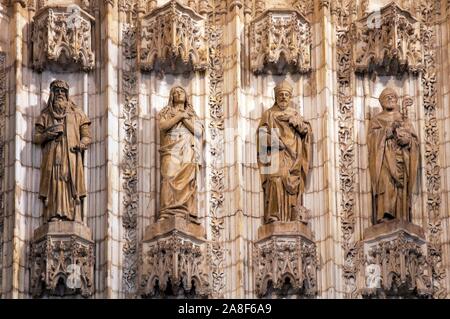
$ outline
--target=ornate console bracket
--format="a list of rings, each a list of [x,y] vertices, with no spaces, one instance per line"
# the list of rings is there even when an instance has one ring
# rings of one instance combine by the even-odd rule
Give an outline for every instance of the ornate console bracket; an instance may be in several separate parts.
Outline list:
[[[429,261],[427,245],[423,229],[416,225],[404,221],[394,220],[373,226],[365,230],[364,240],[361,246],[363,256],[359,274],[360,288],[360,295],[364,298],[432,298],[433,294],[431,278],[431,266]]]
[[[147,228],[142,245],[141,276],[140,280],[141,286],[141,296],[151,298],[172,297],[203,298],[207,297],[210,291],[209,282],[209,273],[207,263],[207,244],[205,238],[203,226],[197,224],[191,223],[180,217],[175,216],[164,220],[161,220]]]
[[[86,297],[92,296],[94,292],[94,245],[90,229],[81,223],[70,221],[57,221],[46,224],[34,231],[34,239],[31,245],[31,292],[34,297],[57,296],[61,297],[79,295]]]
[[[259,297],[268,298],[283,298],[287,297],[308,298],[312,298],[316,296],[317,292],[317,274],[318,262],[316,252],[316,246],[312,239],[312,235],[309,229],[304,223],[298,222],[274,222],[274,223],[263,225],[258,230],[258,239],[255,244],[254,257],[254,262],[256,278],[256,292]]]
[[[152,11],[143,17],[141,24],[141,41],[139,46],[141,71],[154,71],[160,73],[188,73],[192,71],[205,71],[208,66],[207,49],[205,33],[205,19],[189,8],[182,5],[177,1],[172,0],[163,6]]]
[[[367,15],[353,24],[353,32],[355,43],[353,47],[354,55],[354,63],[355,71],[359,73],[371,73],[373,70],[380,74],[393,75],[401,74],[405,72],[417,73],[423,69],[423,51],[422,44],[420,40],[420,23],[407,11],[403,9],[393,2],[384,7],[379,11],[373,12]]]
[[[94,68],[94,53],[92,49],[92,26],[95,20],[92,16],[82,9],[77,6],[56,6],[52,7],[44,7],[37,12],[34,18],[32,29],[32,65],[34,69],[40,72],[46,69],[55,69],[58,71],[77,71],[75,70],[89,71]]]
[[[255,73],[269,73],[284,74],[288,72],[295,73],[308,73],[311,69],[311,29],[310,24],[306,18],[296,10],[273,9],[265,11],[250,23],[250,68]]]

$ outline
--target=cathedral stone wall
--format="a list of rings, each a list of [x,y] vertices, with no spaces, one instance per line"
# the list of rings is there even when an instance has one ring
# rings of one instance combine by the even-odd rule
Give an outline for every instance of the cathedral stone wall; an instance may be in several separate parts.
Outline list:
[[[35,124],[50,95],[50,84],[56,79],[66,81],[70,87],[70,98],[91,120],[92,142],[84,157],[84,166],[87,196],[83,202],[84,224],[93,233],[93,298],[143,298],[144,251],[154,243],[146,237],[149,228],[157,224],[161,192],[160,134],[159,113],[168,103],[171,87],[183,86],[205,132],[205,143],[196,185],[198,220],[206,235],[194,243],[201,248],[208,275],[207,296],[211,298],[259,298],[259,270],[256,266],[260,230],[264,223],[264,198],[257,158],[257,129],[263,112],[274,104],[274,87],[285,80],[292,84],[292,104],[312,128],[312,154],[302,203],[310,212],[308,224],[315,245],[317,272],[315,298],[357,298],[367,296],[364,268],[367,264],[367,229],[373,225],[373,208],[367,137],[370,121],[381,109],[378,98],[385,87],[394,88],[401,100],[411,97],[413,102],[407,113],[418,136],[420,156],[417,177],[411,200],[411,222],[424,230],[418,246],[426,248],[431,298],[450,297],[450,200],[450,139],[446,131],[450,124],[449,60],[450,56],[450,2],[442,0],[398,1],[364,0],[213,0],[104,0],[57,1],[49,0],[1,0],[0,9],[0,298],[32,298],[34,232],[44,224],[42,202],[38,197],[42,149],[33,142]],[[411,231],[405,238],[419,238]]]

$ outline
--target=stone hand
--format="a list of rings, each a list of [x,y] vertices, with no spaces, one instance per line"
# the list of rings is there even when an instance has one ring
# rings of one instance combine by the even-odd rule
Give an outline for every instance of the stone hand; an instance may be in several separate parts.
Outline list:
[[[407,107],[409,107],[413,105],[413,99],[411,97],[407,96],[406,98],[405,96],[402,103],[404,108]]]
[[[386,133],[386,139],[390,139],[394,138],[394,129],[392,128],[387,128]]]
[[[189,114],[186,112],[180,112],[178,115],[178,119],[179,121],[187,119],[189,119]]]
[[[397,135],[398,143],[400,146],[404,146],[409,145],[411,138],[411,133],[407,130],[403,128],[399,128],[398,130],[397,128]]]
[[[53,140],[60,136],[60,133],[52,131],[46,131],[44,134],[46,139],[49,140]]]
[[[75,153],[78,152],[82,152],[86,150],[87,150],[87,146],[83,143],[78,144],[80,145],[70,148],[71,152]]]

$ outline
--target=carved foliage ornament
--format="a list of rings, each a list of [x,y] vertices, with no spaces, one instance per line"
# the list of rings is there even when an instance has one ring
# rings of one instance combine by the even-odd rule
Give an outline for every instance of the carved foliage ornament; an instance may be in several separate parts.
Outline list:
[[[123,289],[126,295],[135,294],[137,286],[137,266],[138,262],[137,233],[137,222],[139,195],[137,191],[138,179],[138,148],[137,144],[138,126],[138,111],[139,107],[136,87],[137,79],[137,66],[136,27],[125,23],[122,32],[123,37],[122,50],[124,57],[124,61],[122,77],[122,86],[124,94],[124,101],[122,113],[123,123],[123,128],[125,135],[123,146],[123,159],[121,167],[122,174],[123,198],[123,214],[122,223],[124,238],[124,244],[122,248],[123,254],[123,278],[122,276]]]
[[[358,247],[354,239],[355,221],[355,144],[353,138],[354,127],[353,122],[352,74],[351,62],[352,60],[352,43],[349,32],[351,25],[351,19],[355,12],[354,0],[340,0],[331,2],[331,9],[336,25],[337,40],[336,47],[338,92],[338,107],[339,129],[338,133],[339,143],[339,174],[340,184],[339,188],[341,192],[340,203],[340,208],[342,240],[342,247],[344,251],[344,262],[343,267],[344,287],[346,288],[345,297],[348,298],[354,297],[357,288],[356,285]]]
[[[256,287],[257,293],[260,297],[265,296],[268,292],[270,282],[272,282],[272,287],[278,294],[283,295],[283,289],[288,281],[295,294],[304,297],[313,297],[317,292],[317,272],[318,264],[315,244],[305,239],[299,237],[297,238],[275,238],[256,244],[254,253],[255,255],[254,259],[256,272]]]
[[[49,64],[55,63],[64,68],[68,66],[85,71],[93,70],[94,64],[94,55],[91,44],[92,40],[91,26],[94,22],[94,18],[76,5],[72,5],[67,7],[45,7],[35,15],[32,32],[32,65],[36,70],[41,71],[49,67]]]
[[[2,286],[3,252],[3,239],[4,229],[5,207],[5,191],[4,187],[5,171],[5,165],[6,161],[5,156],[5,142],[6,138],[5,134],[6,124],[7,91],[6,55],[4,52],[0,52],[0,287]],[[0,291],[0,298],[2,293]]]
[[[398,74],[406,71],[416,73],[422,69],[423,51],[420,36],[420,23],[408,12],[402,9],[393,2],[380,10],[367,15],[353,24],[353,32],[355,37],[354,54],[354,63],[356,72],[370,72],[374,70],[381,74]]]
[[[33,296],[38,297],[42,295],[45,291],[52,295],[67,295],[80,293],[84,297],[88,297],[92,295],[94,291],[93,279],[94,265],[93,243],[83,240],[81,240],[74,236],[66,236],[68,237],[58,239],[48,238],[33,244],[31,250],[31,292]],[[62,283],[64,286],[64,290],[60,290]]]
[[[250,23],[250,64],[251,70],[255,73],[260,73],[264,72],[264,67],[268,64],[273,64],[277,66],[277,73],[285,73],[286,69],[286,65],[293,67],[293,72],[305,73],[311,71],[311,28],[309,23],[299,12],[292,10],[271,9],[267,10]]]
[[[205,32],[205,23],[204,18],[196,13],[191,9],[184,6],[173,0],[168,3],[144,16],[141,25],[140,62],[142,71],[153,71],[176,73],[179,65],[182,67],[183,72],[192,71],[205,71],[208,65]]]
[[[209,54],[209,79],[210,83],[209,90],[209,110],[210,120],[208,125],[210,137],[207,141],[211,158],[212,166],[209,175],[210,185],[209,204],[209,216],[211,216],[211,232],[212,240],[208,248],[209,264],[211,268],[212,282],[212,287],[211,296],[214,298],[222,298],[225,285],[225,274],[224,270],[225,256],[225,250],[221,241],[224,226],[223,213],[223,209],[225,198],[224,193],[225,175],[224,170],[222,165],[224,149],[224,121],[223,98],[224,72],[223,39],[224,36],[222,28],[213,25],[207,29]],[[211,19],[217,19],[217,17],[211,17]]]
[[[161,296],[170,290],[174,295],[197,296],[207,296],[209,292],[209,274],[207,270],[206,259],[206,255],[203,250],[201,243],[192,241],[178,236],[176,233],[166,238],[162,238],[148,245],[143,254],[143,262],[144,266],[141,284],[142,294],[151,297]]]

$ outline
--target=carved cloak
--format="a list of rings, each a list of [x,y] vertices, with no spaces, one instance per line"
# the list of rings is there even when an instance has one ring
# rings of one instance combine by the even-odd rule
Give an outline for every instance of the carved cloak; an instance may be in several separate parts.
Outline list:
[[[302,118],[296,110],[290,107],[282,111],[276,104],[271,108],[264,112],[260,121],[257,132],[258,158],[258,162],[262,184],[264,191],[264,215],[267,223],[270,217],[274,217],[278,220],[283,221],[291,221],[293,217],[292,209],[299,204],[301,200],[300,196],[304,192],[306,179],[309,171],[309,165],[311,157],[311,138],[312,132],[310,124],[302,119]],[[296,128],[288,122],[291,117],[296,119],[299,124]],[[307,132],[304,136],[301,136],[300,131],[306,126]]]
[[[71,182],[71,194],[74,199],[85,197],[87,192],[84,180],[84,174],[82,156],[81,152],[73,152],[72,150],[80,145],[80,142],[86,145],[90,144],[91,138],[89,129],[90,121],[86,115],[72,102],[69,103],[64,121],[65,125],[65,131],[63,137],[65,141],[63,144],[66,149],[63,154],[68,155],[68,161],[65,163],[69,165],[69,170]],[[36,143],[42,144],[43,148],[42,155],[40,184],[39,189],[39,197],[45,201],[51,197],[50,191],[51,188],[52,172],[55,160],[57,145],[59,142],[54,140],[44,141],[43,135],[46,130],[54,125],[54,120],[51,110],[48,106],[42,112],[36,124],[36,129],[34,138]]]
[[[408,120],[403,124],[410,129],[411,136],[410,144],[407,148],[398,146],[393,138],[388,138],[388,130],[391,128],[394,121],[402,121],[400,112],[396,112],[394,120],[388,118],[384,112],[380,112],[370,121],[368,137],[369,169],[370,173],[374,204],[374,211],[375,223],[383,218],[386,211],[394,217],[406,220],[411,222],[410,210],[411,200],[411,196],[417,175],[419,156],[419,147],[418,138],[410,121]],[[406,182],[406,189],[399,185]],[[403,167],[403,171],[399,170]]]

